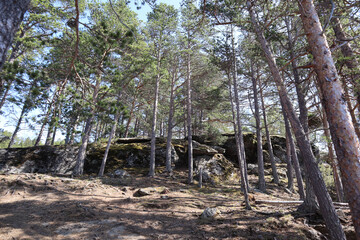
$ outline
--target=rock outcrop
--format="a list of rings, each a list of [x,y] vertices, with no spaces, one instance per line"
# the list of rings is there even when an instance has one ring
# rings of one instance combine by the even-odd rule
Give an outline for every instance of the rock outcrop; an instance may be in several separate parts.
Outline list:
[[[20,173],[24,172],[31,173],[47,173],[68,174],[72,174],[72,170],[75,165],[75,161],[78,150],[78,147],[69,147],[65,148],[64,146],[37,146],[39,147],[22,148],[0,149],[0,171],[4,173]]]
[[[33,172],[42,173],[72,174],[78,149],[76,146],[40,146],[27,148],[0,149],[0,172],[7,173]],[[204,137],[194,137],[197,141],[193,141],[194,171],[197,176],[201,167],[203,170],[203,182],[212,182],[218,179],[222,180],[228,178],[234,171],[234,165],[237,166],[237,159],[234,135],[224,135],[225,139],[225,143],[219,146]],[[145,170],[149,167],[150,157],[150,139],[146,138],[128,138],[115,140],[110,149],[106,166],[105,173],[112,174],[117,170],[122,169],[141,168]],[[84,167],[84,172],[88,174],[97,174],[99,170],[105,150],[106,144],[90,144]],[[186,139],[176,139],[172,141],[171,151],[172,161],[172,167],[187,167],[188,161],[187,159],[188,143]],[[256,140],[256,136],[252,133],[244,134],[247,163],[257,163]],[[272,136],[272,140],[275,157],[280,162],[285,162],[286,154],[286,142],[285,138],[277,136]],[[156,138],[156,166],[165,166],[166,156],[166,138]],[[265,162],[269,160],[266,141],[264,144],[264,155]]]

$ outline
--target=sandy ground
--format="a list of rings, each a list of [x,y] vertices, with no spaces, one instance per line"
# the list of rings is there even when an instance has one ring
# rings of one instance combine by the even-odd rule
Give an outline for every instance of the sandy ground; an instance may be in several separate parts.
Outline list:
[[[0,240],[13,239],[146,239],[285,239],[326,239],[326,230],[321,219],[315,215],[306,215],[296,212],[296,206],[288,206],[284,205],[272,206],[252,202],[253,210],[245,210],[242,202],[243,198],[236,180],[213,186],[206,186],[200,189],[195,185],[186,185],[186,172],[176,171],[176,179],[160,175],[154,178],[149,178],[141,174],[133,173],[131,178],[125,179],[84,177],[79,179],[38,174],[0,175]],[[264,194],[256,191],[252,191],[252,200],[298,200],[298,195],[287,192],[284,187],[278,187],[268,182],[268,193]],[[351,217],[348,209],[342,209],[341,217],[344,228],[350,238],[354,230],[351,224]],[[216,218],[209,220],[204,220],[199,217],[206,207],[215,207],[221,212]],[[140,187],[151,194],[137,198],[136,193]],[[250,175],[251,185],[255,187],[256,177]]]

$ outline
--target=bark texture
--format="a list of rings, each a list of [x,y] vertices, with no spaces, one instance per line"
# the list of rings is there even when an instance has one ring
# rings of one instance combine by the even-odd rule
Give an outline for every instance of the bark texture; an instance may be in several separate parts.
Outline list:
[[[15,0],[0,0],[0,72],[6,60],[7,51],[10,47],[14,37],[23,19],[24,15],[28,8],[31,0],[21,0],[23,1]]]
[[[360,239],[360,149],[359,140],[357,136],[347,108],[341,84],[327,41],[326,37],[323,32],[315,7],[312,1],[304,1],[299,1],[300,13],[311,52],[314,58],[315,70],[318,76],[318,81],[323,97],[322,101],[326,112],[332,138],[339,163],[345,194],[350,206],[354,225],[356,232],[357,238]]]

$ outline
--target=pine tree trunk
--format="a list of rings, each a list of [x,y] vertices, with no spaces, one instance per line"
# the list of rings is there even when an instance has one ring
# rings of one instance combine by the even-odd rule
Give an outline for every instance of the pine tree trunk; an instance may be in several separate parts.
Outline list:
[[[251,64],[251,75],[252,83],[254,98],[255,118],[256,122],[256,126],[257,146],[257,150],[258,170],[258,175],[259,179],[258,186],[259,190],[263,192],[266,192],[266,187],[264,169],[263,154],[262,143],[261,124],[258,99],[257,81],[254,75],[252,63]]]
[[[0,104],[0,111],[3,106],[5,102],[9,92],[10,88],[10,86],[9,86],[7,87],[6,88],[6,89],[2,97]]]
[[[157,74],[155,86],[155,94],[153,110],[152,121],[151,140],[150,164],[149,176],[151,177],[155,176],[155,162],[156,142],[156,132],[157,118],[158,104],[159,94],[160,74],[160,67],[161,59],[160,50],[158,50],[157,57]]]
[[[66,83],[66,81],[62,82],[58,82],[56,86],[56,89],[54,93],[51,101],[48,106],[48,109],[44,118],[42,122],[42,125],[37,138],[35,142],[34,146],[38,146],[40,143],[42,137],[43,131],[44,133],[45,128],[48,123],[49,118],[53,109],[53,107],[56,102],[59,96],[61,95]],[[56,106],[54,107],[55,109],[56,107]],[[54,111],[55,113],[55,110]]]
[[[244,170],[245,172],[243,156],[241,152],[240,142],[237,125],[238,122],[236,118],[236,113],[233,94],[232,93],[232,86],[230,73],[228,74],[229,84],[229,97],[231,105],[232,115],[234,133],[235,139],[238,162],[240,172],[241,188],[244,194],[245,205],[246,209],[250,210],[251,208],[250,202],[249,201],[247,184],[246,186],[245,182],[245,177]]]
[[[304,93],[304,89],[302,86],[302,82],[300,78],[297,66],[297,62],[295,57],[294,48],[294,41],[291,34],[290,26],[287,16],[285,19],[285,23],[287,28],[288,36],[288,41],[290,56],[291,61],[292,59],[291,65],[295,83],[296,90],[299,106],[299,119],[302,125],[306,135],[308,135],[309,130],[308,123],[308,111],[306,106],[306,102]]]
[[[272,170],[272,174],[274,179],[274,183],[277,184],[279,184],[279,178],[277,173],[277,169],[274,155],[272,145],[271,139],[268,127],[264,100],[262,88],[260,82],[260,78],[259,80],[260,96],[262,108],[263,118],[266,135],[267,142],[270,159]]]
[[[338,165],[336,158],[335,160],[334,152],[331,140],[331,136],[329,128],[329,125],[327,121],[325,109],[323,107],[322,110],[322,118],[324,130],[324,132],[326,139],[329,155],[330,162],[332,166],[334,181],[338,199],[339,202],[344,202],[344,195],[343,186],[341,180],[339,176],[338,169],[337,165]]]
[[[236,110],[236,118],[235,125],[236,129],[235,134],[235,141],[237,138],[238,142],[241,158],[238,159],[240,160],[239,165],[240,171],[243,171],[243,173],[244,181],[243,179],[244,184],[243,188],[246,205],[248,209],[250,209],[250,205],[247,198],[248,196],[249,186],[247,174],[247,168],[245,150],[244,142],[243,137],[241,120],[240,113],[240,105],[238,89],[237,76],[237,64],[235,50],[235,46],[233,30],[233,26],[231,24],[232,41],[231,39],[232,51],[232,83],[234,94],[234,98]]]
[[[297,181],[298,190],[299,190],[300,199],[303,200],[305,199],[305,195],[304,191],[303,180],[302,178],[300,165],[297,156],[294,140],[293,139],[291,130],[288,118],[284,109],[284,107],[282,110],[283,114],[286,131],[286,136],[288,140],[292,162],[293,168],[294,168]],[[292,177],[292,172],[291,175]]]
[[[23,19],[24,15],[27,10],[31,0],[24,0],[20,1],[14,0],[0,0],[0,71],[1,71],[6,60],[7,52],[11,45],[14,37]]]
[[[116,127],[119,119],[120,117],[120,112],[121,111],[117,110],[114,120],[109,137],[107,145],[102,161],[100,169],[98,175],[98,177],[102,177],[104,173],[105,168],[107,159],[111,144],[112,139],[114,136],[116,131]]]
[[[302,0],[298,2],[305,31],[312,54],[314,58],[315,70],[318,76],[318,81],[323,97],[323,104],[326,111],[327,119],[330,126],[330,130],[339,163],[342,180],[346,197],[349,203],[357,238],[360,239],[360,148],[359,139],[355,133],[354,127],[346,105],[340,79],[337,72],[326,38],[324,34],[314,5],[312,1]],[[339,235],[337,239],[342,239]],[[318,196],[319,203],[321,201]]]
[[[72,140],[74,139],[74,135],[78,119],[78,115],[77,115],[70,117],[70,122],[67,126],[65,141],[65,145],[71,145]]]
[[[27,106],[26,102],[23,106],[22,110],[20,115],[16,126],[9,143],[8,146],[8,148],[12,148],[10,147],[14,144],[16,136],[20,128],[20,126],[22,122],[24,116],[28,106]]]
[[[167,172],[171,175],[172,171],[172,163],[171,144],[172,136],[173,124],[174,106],[174,102],[175,80],[177,72],[175,70],[172,75],[171,83],[170,96],[170,104],[169,109],[168,126],[167,136],[166,155],[166,168]]]
[[[290,121],[292,128],[294,132],[300,149],[301,149],[305,167],[311,178],[311,182],[314,188],[318,200],[320,204],[320,210],[330,235],[333,239],[345,239],[345,235],[334,207],[331,199],[321,175],[321,173],[318,167],[309,142],[300,121],[296,115],[296,114],[289,98],[282,78],[278,69],[273,55],[266,40],[257,23],[252,7],[252,2],[248,0],[247,3],[249,13],[251,17],[251,21],[256,33],[258,40],[263,51],[269,66],[269,68],[277,86],[282,104]],[[303,0],[303,4],[307,4]]]
[[[188,149],[188,183],[191,184],[193,183],[193,157],[192,136],[192,125],[191,118],[192,112],[191,89],[191,57],[189,52],[187,55],[187,67],[186,71],[187,91],[187,119],[186,123],[187,127]],[[188,44],[187,49],[190,50],[190,40],[188,40]]]
[[[85,128],[83,133],[82,142],[80,146],[76,161],[76,164],[74,170],[74,174],[78,176],[82,175],[83,173],[84,167],[84,163],[86,155],[87,146],[89,141],[92,128],[93,122],[95,116],[96,108],[98,101],[98,96],[100,88],[101,80],[101,74],[99,70],[98,71],[96,81],[92,98],[92,109],[88,118],[86,122]]]
[[[54,125],[55,118],[54,113],[52,117],[52,118],[49,124],[48,131],[45,142],[45,145],[50,145],[52,133],[53,133]]]
[[[129,118],[127,122],[126,129],[125,128],[124,138],[127,138],[128,136],[130,124],[132,119],[135,106],[136,98],[135,98],[132,103],[132,105]]]
[[[83,174],[85,157],[86,157],[86,153],[87,147],[89,140],[92,127],[92,122],[94,118],[93,114],[95,114],[92,111],[91,115],[86,121],[85,129],[84,130],[82,139],[82,143],[80,146],[78,153],[74,170],[74,175],[79,176]]]
[[[298,100],[299,112],[299,119],[303,128],[307,138],[308,138],[309,129],[308,124],[308,111],[306,106],[306,102],[304,92],[303,84],[300,78],[297,66],[297,62],[295,57],[294,48],[294,44],[293,39],[291,34],[290,25],[288,19],[289,18],[285,18],[285,23],[287,28],[288,36],[288,42],[290,55],[291,63],[292,70],[295,82],[295,86]],[[304,202],[301,207],[302,210],[306,212],[315,212],[318,208],[318,203],[317,205],[315,194],[309,177],[307,172],[305,170],[306,193],[304,200],[302,191],[300,195]],[[292,140],[292,158],[294,162],[294,158],[298,159],[297,158],[294,142]],[[294,166],[296,170],[299,167]],[[297,180],[299,174],[297,174]],[[298,164],[293,163],[297,166]],[[301,150],[300,153],[301,156]]]
[[[289,137],[289,133],[287,129],[289,128],[289,126],[285,126],[286,130],[286,155],[287,171],[287,175],[288,181],[287,188],[291,191],[295,190],[294,189],[293,172],[293,168],[291,158],[291,150],[290,141],[291,134]]]
[[[35,142],[34,146],[38,146],[40,143],[42,136],[42,135],[44,131],[50,115],[51,113],[52,108],[52,104],[50,103],[48,107],[47,113],[46,114],[43,120],[38,136]],[[54,96],[53,99],[55,96],[54,94]]]

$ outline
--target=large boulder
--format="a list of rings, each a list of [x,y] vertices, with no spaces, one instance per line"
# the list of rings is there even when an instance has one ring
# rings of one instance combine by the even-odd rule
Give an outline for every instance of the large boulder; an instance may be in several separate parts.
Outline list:
[[[247,163],[256,163],[257,161],[257,155],[256,150],[257,152],[256,139],[256,135],[252,133],[245,133],[243,134],[244,142],[246,159]],[[231,161],[237,165],[238,163],[237,151],[235,138],[233,134],[227,134],[227,139],[223,145],[222,147],[225,149],[225,156]]]
[[[0,172],[5,173],[45,173],[68,174],[72,174],[76,161],[76,156],[78,151],[78,147],[70,146],[66,147],[62,146],[38,146],[36,147],[22,148],[0,149]]]
[[[244,133],[244,142],[246,158],[247,163],[256,164],[257,162],[257,141],[256,134],[252,133]],[[273,135],[271,137],[272,146],[276,162],[286,162],[286,138],[281,136]],[[222,147],[225,148],[225,156],[231,161],[237,165],[238,164],[236,148],[235,138],[233,134],[226,134],[227,139],[225,143]],[[268,145],[264,135],[262,140],[264,153],[265,154],[264,159],[265,162],[270,162],[270,158],[268,152]],[[318,159],[320,158],[319,149],[312,143],[312,149],[316,158]],[[302,161],[299,155],[299,151],[297,150],[298,155],[300,162]]]
[[[212,156],[198,156],[194,158],[194,162],[196,178],[199,179],[200,171],[201,168],[202,170],[202,178],[203,182],[208,182],[213,183],[217,181],[218,180],[225,180],[232,176],[234,172],[234,165],[228,160],[227,160],[223,154],[216,154]]]

